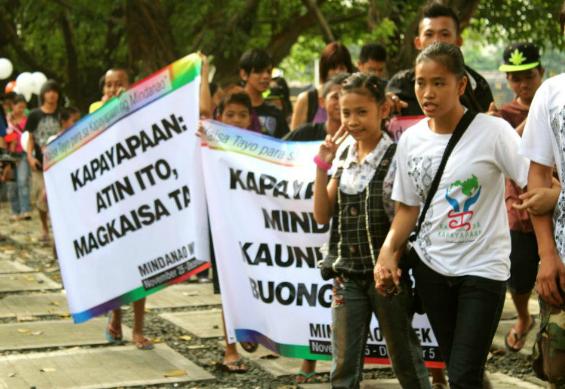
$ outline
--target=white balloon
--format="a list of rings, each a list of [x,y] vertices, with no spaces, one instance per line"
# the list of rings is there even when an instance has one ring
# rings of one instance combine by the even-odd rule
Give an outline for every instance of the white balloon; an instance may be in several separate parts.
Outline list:
[[[26,131],[22,133],[20,140],[20,144],[21,144],[23,149],[26,150],[27,150],[27,147],[29,139],[29,133],[30,132]]]
[[[27,102],[29,102],[30,101],[32,96],[32,92],[28,91],[22,93],[24,96]]]
[[[24,72],[20,74],[19,74],[17,78],[16,79],[16,84],[18,87],[20,93],[25,95],[33,93],[34,84],[32,74],[28,72]]]
[[[33,84],[33,90],[32,92],[38,95],[43,84],[47,81],[47,77],[41,72],[35,72],[30,76],[32,76]]]
[[[13,66],[10,60],[9,60],[5,58],[0,58],[0,79],[7,79],[12,74],[13,70]]]

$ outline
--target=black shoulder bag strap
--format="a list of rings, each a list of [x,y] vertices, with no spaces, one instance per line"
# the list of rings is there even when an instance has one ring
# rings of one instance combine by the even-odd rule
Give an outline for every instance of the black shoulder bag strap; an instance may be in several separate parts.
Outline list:
[[[454,148],[474,118],[478,114],[474,111],[468,109],[462,117],[456,127],[444,151],[441,162],[435,175],[426,198],[423,209],[421,211],[417,225],[414,231],[410,236],[409,241],[414,243],[419,233],[429,207],[434,196],[437,191],[443,172],[449,157]]]

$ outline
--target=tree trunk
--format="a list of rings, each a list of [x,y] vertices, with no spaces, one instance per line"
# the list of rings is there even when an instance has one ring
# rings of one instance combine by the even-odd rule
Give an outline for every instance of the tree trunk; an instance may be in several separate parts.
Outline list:
[[[320,27],[325,42],[328,43],[335,41],[334,35],[326,19],[320,9],[316,1],[317,0],[302,0],[302,2],[306,7],[308,9],[309,13],[314,15]]]
[[[326,0],[318,0],[313,8],[308,8],[307,13],[303,15],[297,14],[289,18],[287,24],[280,27],[279,31],[273,34],[265,48],[270,54],[276,67],[290,52],[292,47],[301,35],[319,23],[319,18],[315,15],[316,9],[320,10],[320,7]],[[241,50],[231,51],[229,57],[225,57],[223,48],[218,47],[210,53],[217,59],[213,62],[216,67],[216,75],[215,80],[221,84],[227,84],[239,81],[238,64],[240,55],[244,52],[243,46]],[[252,26],[244,22],[250,19],[245,17],[244,19],[238,20],[240,28],[244,28],[244,33],[250,34]],[[327,20],[327,26],[331,25],[332,20]],[[257,0],[248,0],[248,3],[252,3]],[[250,18],[255,18],[254,13]],[[252,9],[256,12],[257,8]]]
[[[130,67],[145,75],[147,75],[153,72],[175,60],[177,56],[175,52],[172,34],[169,25],[158,0],[126,0],[126,27]]]
[[[78,57],[75,45],[72,28],[67,17],[66,10],[62,10],[59,18],[59,22],[62,32],[65,45],[67,67],[66,65],[67,80],[68,82],[66,88],[70,98],[75,102],[75,104],[83,107],[87,106],[88,102],[84,100],[87,96],[86,94],[82,93],[84,85],[81,84],[78,61]]]
[[[241,54],[245,51],[245,47],[240,47],[234,48],[229,39],[222,39],[213,47],[208,48],[206,53],[214,57],[214,65],[216,69],[215,76],[215,81],[223,85],[239,82],[239,69],[238,65]],[[224,31],[224,36],[228,37],[234,34],[245,37],[251,37],[252,30],[257,17],[259,5],[259,0],[247,0],[241,10],[228,19]]]

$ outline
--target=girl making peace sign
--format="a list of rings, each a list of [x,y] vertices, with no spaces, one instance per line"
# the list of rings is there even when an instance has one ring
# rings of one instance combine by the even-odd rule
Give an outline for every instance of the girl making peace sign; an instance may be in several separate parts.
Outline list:
[[[331,237],[323,275],[335,277],[332,304],[332,351],[333,363],[331,373],[331,388],[359,388],[362,375],[363,361],[371,316],[376,313],[381,331],[384,335],[394,371],[403,388],[431,388],[417,338],[411,326],[412,306],[410,290],[404,278],[399,288],[394,285],[388,290],[388,296],[381,296],[376,292],[373,276],[374,264],[389,227],[389,219],[394,212],[394,206],[390,201],[395,145],[387,134],[382,131],[381,123],[388,110],[385,100],[384,83],[376,77],[357,73],[349,77],[343,85],[340,97],[342,126],[333,137],[328,135],[315,158],[317,166],[314,194],[314,217],[319,224],[326,224],[332,221]],[[349,134],[355,141],[339,152],[339,162],[335,173],[328,184],[328,171],[338,151],[339,146]]]

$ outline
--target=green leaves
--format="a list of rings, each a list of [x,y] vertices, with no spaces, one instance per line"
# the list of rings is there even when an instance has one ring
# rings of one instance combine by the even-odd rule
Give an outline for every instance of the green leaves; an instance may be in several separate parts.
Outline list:
[[[474,17],[471,21],[471,28],[479,32],[489,43],[525,41],[532,42],[543,48],[558,47],[563,44],[563,38],[559,28],[558,14],[561,4],[561,0],[500,0],[490,1],[482,0]]]
[[[325,44],[318,21],[301,0],[216,0],[212,1],[140,0],[80,0],[51,2],[30,0],[0,0],[0,8],[6,11],[0,15],[0,56],[9,57],[15,66],[15,75],[25,71],[40,70],[61,82],[71,103],[86,111],[88,104],[101,98],[98,81],[107,69],[114,66],[129,67],[136,79],[157,69],[171,53],[179,57],[200,49],[210,56],[217,70],[216,81],[223,83],[237,81],[239,56],[250,47],[264,47],[271,51],[289,80],[307,82],[313,79],[314,63]],[[414,54],[412,46],[418,12],[425,4],[426,0],[317,0],[316,4],[336,38],[349,47],[355,60],[362,44],[369,42],[381,43],[389,49],[389,73],[411,66]],[[564,42],[559,30],[557,14],[561,0],[449,0],[444,2],[462,10],[464,26],[469,22],[464,48],[482,46],[475,50],[484,67],[490,69],[498,65],[498,58],[483,58],[480,48],[488,43],[505,44],[514,41],[531,41],[543,48],[558,47]],[[61,14],[67,18],[70,28],[66,44],[61,24]],[[137,4],[144,4],[146,9],[156,12],[127,12]],[[75,64],[80,74],[69,74]],[[74,50],[69,50],[69,41],[74,42]],[[549,61],[545,50],[543,54],[545,63]],[[73,51],[75,63],[69,57]],[[476,9],[472,5],[479,3]]]

